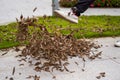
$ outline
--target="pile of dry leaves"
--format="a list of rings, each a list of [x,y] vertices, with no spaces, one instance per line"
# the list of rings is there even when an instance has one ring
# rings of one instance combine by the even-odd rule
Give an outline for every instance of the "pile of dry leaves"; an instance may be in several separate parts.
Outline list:
[[[37,19],[33,18],[29,18],[25,19],[22,15],[20,18],[20,22],[17,18],[18,25],[18,29],[17,38],[18,41],[26,41],[27,39],[28,44],[26,46],[23,50],[22,52],[22,56],[26,57],[29,56],[37,60],[38,61],[34,64],[35,66],[35,70],[38,71],[44,70],[45,71],[53,71],[53,69],[60,70],[58,71],[63,71],[65,70],[69,72],[69,70],[65,67],[70,63],[66,61],[69,59],[67,58],[77,57],[75,56],[82,58],[84,62],[85,60],[84,58],[86,57],[92,60],[100,56],[101,54],[101,52],[95,54],[91,53],[92,48],[98,48],[99,46],[90,41],[83,39],[79,40],[75,38],[74,39],[73,33],[74,35],[74,31],[71,31],[71,33],[67,35],[58,35],[56,30],[52,33],[51,34],[43,24],[39,24],[37,23]],[[35,31],[31,33],[29,33],[29,26],[33,26]],[[31,64],[32,62],[31,60],[31,62],[29,61]]]

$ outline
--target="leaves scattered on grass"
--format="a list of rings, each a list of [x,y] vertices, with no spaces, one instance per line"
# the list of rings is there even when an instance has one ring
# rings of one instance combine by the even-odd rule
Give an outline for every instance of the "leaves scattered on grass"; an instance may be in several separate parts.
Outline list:
[[[51,28],[52,33],[50,33],[46,27],[42,24],[37,24],[37,19],[35,18],[24,18],[21,14],[20,21],[17,18],[18,28],[18,32],[16,36],[17,36],[17,41],[22,42],[27,41],[28,43],[24,49],[22,51],[22,55],[20,56],[25,58],[21,58],[26,61],[28,55],[29,56],[32,58],[36,59],[36,63],[33,64],[31,60],[29,58],[27,62],[35,66],[34,70],[38,72],[42,71],[41,70],[49,72],[53,71],[55,69],[61,71],[61,72],[66,71],[72,73],[75,71],[70,71],[67,67],[69,64],[68,59],[73,57],[77,57],[77,56],[83,59],[84,62],[83,67],[85,67],[85,58],[92,60],[101,56],[101,52],[97,53],[96,53],[92,50],[93,48],[96,49],[100,47],[91,41],[84,39],[79,39],[79,40],[74,37],[74,33],[79,31],[79,29],[77,30],[78,29],[72,30],[74,29],[69,28],[70,34],[64,35],[63,36],[60,32],[64,29],[59,27],[55,29],[53,29],[57,31],[53,31]],[[32,26],[34,30],[33,33],[29,33],[28,27],[29,27]],[[93,52],[94,52],[94,54],[90,53]],[[48,16],[44,17],[45,18]]]

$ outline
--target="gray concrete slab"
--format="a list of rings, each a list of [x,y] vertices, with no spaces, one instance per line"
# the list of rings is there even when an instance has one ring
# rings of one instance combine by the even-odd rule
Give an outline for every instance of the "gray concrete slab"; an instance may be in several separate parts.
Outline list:
[[[41,72],[36,72],[32,69],[34,69],[34,66],[28,66],[30,65],[26,62],[18,62],[19,58],[14,57],[22,52],[15,52],[14,49],[10,49],[6,55],[4,56],[2,56],[0,55],[0,80],[9,80],[10,77],[13,77],[14,79],[15,80],[34,80],[33,78],[29,79],[25,78],[28,77],[30,75],[36,75],[40,76],[40,80],[73,80],[120,80],[120,75],[119,77],[120,69],[120,47],[114,47],[114,43],[116,40],[120,40],[120,37],[112,38],[110,37],[104,38],[90,39],[92,40],[96,43],[100,45],[104,45],[98,50],[102,51],[102,58],[100,59],[96,59],[92,61],[88,60],[86,61],[85,66],[85,70],[84,72],[82,71],[83,67],[83,61],[79,58],[75,57],[77,58],[69,59],[69,61],[70,65],[67,68],[72,71],[76,71],[73,73],[65,72],[61,72],[54,70],[55,71],[51,73],[43,71]],[[105,77],[101,77],[100,79],[95,78],[102,72],[105,72]],[[15,74],[13,75],[12,76],[13,67],[15,67]],[[4,51],[0,51],[0,54],[2,54],[4,53]],[[24,66],[19,66],[19,64],[24,64]],[[53,79],[53,76],[56,76],[56,79]],[[77,62],[78,64],[78,65],[74,63]],[[8,77],[8,79],[4,79],[7,77]],[[31,60],[34,62],[34,59]],[[21,72],[21,76],[20,74]]]
[[[119,54],[120,56],[120,47],[114,47],[114,43],[118,40],[120,40],[120,37],[116,37],[114,38],[110,37],[108,38],[100,38],[99,40],[99,38],[95,40],[98,41],[98,44],[105,44],[101,47],[103,48],[98,49],[102,51],[103,51],[104,54],[103,55],[109,58],[115,58],[113,57],[120,58]]]
[[[3,24],[15,21],[17,17],[18,19],[20,15],[23,14],[25,17],[30,16],[30,17],[34,15],[35,16],[51,15],[52,15],[52,8],[51,3],[52,5],[52,0],[0,0],[0,7],[1,5],[0,10],[0,24]],[[33,10],[36,6],[37,8],[37,9],[33,14]]]

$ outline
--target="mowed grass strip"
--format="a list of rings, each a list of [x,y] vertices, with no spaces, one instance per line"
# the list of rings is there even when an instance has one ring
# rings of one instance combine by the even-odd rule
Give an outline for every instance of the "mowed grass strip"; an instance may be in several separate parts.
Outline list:
[[[58,31],[58,33],[65,35],[69,34],[71,31],[70,32],[69,28],[74,30],[78,30],[79,31],[75,32],[74,36],[79,39],[80,38],[91,38],[104,37],[113,36],[111,37],[116,36],[120,36],[120,16],[82,16],[79,18],[79,22],[78,24],[74,24],[67,21],[58,17],[40,17],[37,23],[38,24],[42,24],[47,27],[47,28],[50,32],[57,31]],[[20,44],[14,39],[16,39],[17,25],[16,23],[11,23],[7,25],[1,25],[0,28],[0,49],[7,48],[15,46],[17,46]],[[58,28],[64,28],[64,29],[59,31],[59,30],[56,29]]]

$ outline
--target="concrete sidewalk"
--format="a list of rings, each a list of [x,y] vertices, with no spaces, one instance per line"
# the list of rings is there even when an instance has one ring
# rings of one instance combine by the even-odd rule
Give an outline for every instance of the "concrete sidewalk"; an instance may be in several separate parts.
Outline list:
[[[1,5],[0,10],[0,24],[3,24],[16,21],[16,18],[19,18],[22,13],[24,17],[29,17],[27,16],[32,17],[33,15],[36,16],[43,16],[44,14],[48,15],[52,15],[52,8],[51,3],[52,5],[52,0],[0,0],[0,7]],[[37,8],[37,9],[33,14],[33,10],[36,6]]]
[[[52,0],[1,0],[0,3],[0,24],[5,24],[7,23],[16,21],[16,18],[20,18],[19,17],[22,13],[25,17],[29,16],[32,17],[33,15],[36,16],[41,16],[46,15],[51,16],[52,14]],[[109,15],[116,16],[120,16],[120,8],[115,9],[117,8],[89,8],[86,12],[81,15]],[[70,10],[70,8],[59,8],[62,10],[66,12],[69,12]],[[33,10],[36,6],[37,8],[37,9],[33,14]]]
[[[89,16],[94,15],[103,15],[116,16],[120,16],[120,8],[90,8],[83,13],[80,15],[85,15]],[[70,10],[70,8],[59,8],[65,12],[69,12]]]
[[[33,70],[34,68],[34,66],[29,66],[29,64],[28,63],[23,61],[21,62],[19,62],[20,58],[18,58],[14,57],[22,52],[18,51],[20,52],[17,52],[13,49],[9,50],[7,54],[3,56],[0,55],[0,80],[9,80],[12,76],[13,78],[15,80],[35,80],[32,78],[25,78],[27,77],[31,76],[29,75],[36,76],[34,75],[40,76],[40,80],[120,80],[120,48],[116,47],[114,47],[114,43],[116,40],[120,40],[120,37],[113,38],[109,37],[105,38],[101,38],[93,39],[93,41],[100,45],[104,45],[98,50],[101,51],[102,51],[101,59],[96,59],[92,61],[88,60],[86,61],[85,66],[85,71],[82,71],[83,67],[83,61],[79,58],[75,58],[69,59],[69,61],[70,65],[67,68],[72,71],[76,71],[73,73],[65,72],[61,72],[54,70],[55,71],[51,73],[43,71],[41,72],[37,72]],[[100,79],[95,78],[102,72],[105,72],[105,77],[101,77]],[[13,67],[15,67],[15,73],[16,74],[12,75]],[[6,52],[7,51],[0,51],[0,54],[2,54]],[[24,64],[23,66],[19,66],[20,64]],[[56,78],[53,78],[53,76],[56,76]],[[78,64],[78,65],[74,63],[77,62]],[[34,62],[33,58],[32,61]]]

